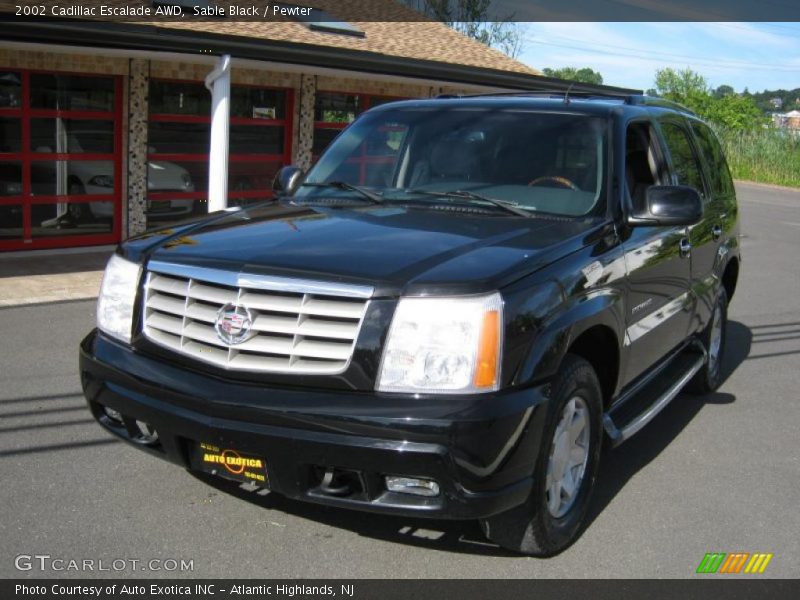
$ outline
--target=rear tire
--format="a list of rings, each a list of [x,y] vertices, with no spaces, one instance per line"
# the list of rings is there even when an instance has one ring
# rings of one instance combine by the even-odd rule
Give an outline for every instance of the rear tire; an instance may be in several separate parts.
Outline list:
[[[686,391],[697,394],[706,394],[715,391],[721,383],[721,367],[724,356],[726,343],[727,310],[728,300],[724,285],[720,287],[710,321],[700,338],[708,354],[707,361],[686,386]]]
[[[482,529],[488,538],[509,550],[535,556],[549,556],[560,552],[576,540],[582,530],[599,466],[602,430],[602,395],[600,385],[592,366],[583,358],[567,354],[553,384],[542,440],[533,476],[533,489],[525,503],[508,511],[481,521]],[[585,428],[580,430],[582,420]]]

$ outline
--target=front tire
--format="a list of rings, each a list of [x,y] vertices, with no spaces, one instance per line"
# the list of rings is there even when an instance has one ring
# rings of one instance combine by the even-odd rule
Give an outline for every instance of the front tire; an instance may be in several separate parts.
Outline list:
[[[710,321],[700,338],[708,354],[706,363],[696,374],[686,387],[687,391],[697,394],[706,394],[715,391],[722,382],[721,373],[721,366],[724,355],[726,344],[727,313],[728,299],[725,287],[720,287]]]
[[[581,357],[567,354],[553,384],[543,436],[534,472],[534,485],[530,496],[523,505],[482,521],[481,525],[488,538],[509,550],[535,556],[549,556],[560,552],[576,540],[582,530],[599,466],[602,430],[602,394],[598,379],[591,365]]]

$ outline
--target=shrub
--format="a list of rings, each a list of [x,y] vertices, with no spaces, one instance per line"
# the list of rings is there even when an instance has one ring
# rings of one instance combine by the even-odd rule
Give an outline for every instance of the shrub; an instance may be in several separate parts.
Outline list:
[[[763,128],[748,130],[739,130],[718,128],[718,134],[725,151],[734,178],[787,186],[800,187],[800,136],[789,131],[772,128]]]

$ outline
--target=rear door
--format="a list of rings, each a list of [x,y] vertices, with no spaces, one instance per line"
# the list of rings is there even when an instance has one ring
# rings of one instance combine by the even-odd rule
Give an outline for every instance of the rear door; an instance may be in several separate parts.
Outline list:
[[[699,330],[707,320],[713,305],[713,296],[708,293],[713,287],[711,268],[717,248],[717,229],[718,216],[712,208],[712,196],[706,178],[700,152],[688,121],[679,115],[671,115],[660,122],[662,133],[668,147],[672,169],[672,183],[696,188],[700,194],[704,205],[704,213],[701,222],[687,228],[687,235],[690,245],[691,282],[690,284],[693,312],[689,331]]]
[[[698,330],[702,328],[710,318],[724,263],[725,244],[727,236],[731,235],[736,219],[735,192],[732,179],[720,145],[715,135],[708,126],[701,122],[692,120],[690,124],[703,164],[707,190],[704,199],[704,221],[691,229],[692,254],[692,289],[698,300],[696,316]]]

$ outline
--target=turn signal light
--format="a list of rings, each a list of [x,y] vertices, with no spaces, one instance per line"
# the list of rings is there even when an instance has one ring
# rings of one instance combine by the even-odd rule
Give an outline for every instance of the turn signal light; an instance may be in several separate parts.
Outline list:
[[[499,351],[500,325],[499,312],[495,309],[484,314],[478,350],[477,363],[474,378],[474,386],[480,388],[491,388],[495,387],[497,380]]]

